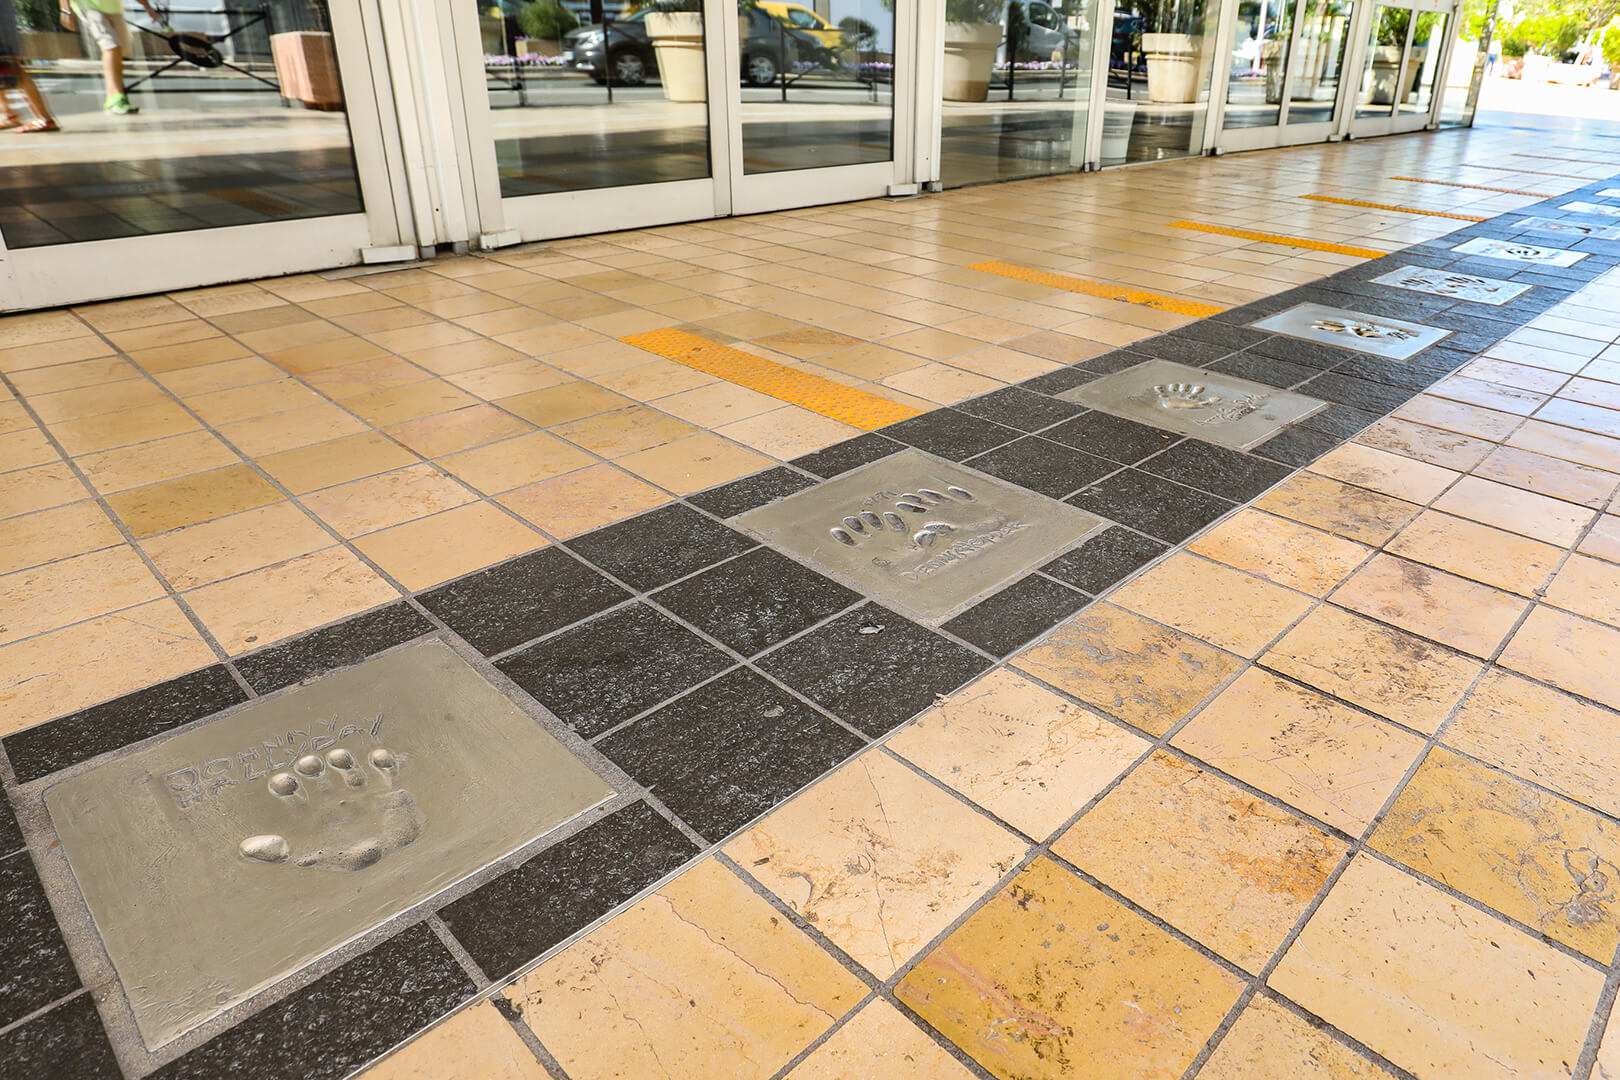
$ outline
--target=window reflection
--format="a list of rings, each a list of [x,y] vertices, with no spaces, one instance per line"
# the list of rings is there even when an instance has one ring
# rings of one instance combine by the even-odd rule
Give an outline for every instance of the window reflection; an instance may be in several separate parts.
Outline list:
[[[1215,28],[1219,5],[1212,0],[1119,0],[1114,18],[1107,85],[1108,98],[1104,116],[1102,159],[1104,164],[1156,160],[1194,155],[1202,151],[1211,72],[1216,61]]]
[[[1228,128],[1273,126],[1279,122],[1290,40],[1294,0],[1268,0],[1264,3],[1244,0],[1239,5],[1230,55],[1230,70],[1223,126]]]
[[[1287,117],[1288,124],[1329,122],[1333,117],[1346,55],[1353,5],[1345,0],[1305,0],[1295,54],[1291,60],[1292,80]]]

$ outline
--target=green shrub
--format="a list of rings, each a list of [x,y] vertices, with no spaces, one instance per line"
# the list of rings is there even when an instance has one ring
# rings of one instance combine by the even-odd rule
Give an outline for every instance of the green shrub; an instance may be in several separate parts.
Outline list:
[[[1600,40],[1603,57],[1610,67],[1612,73],[1611,80],[1620,80],[1620,16],[1617,16],[1602,33]]]
[[[1002,19],[1002,0],[946,0],[945,19],[951,23],[1000,23]]]
[[[525,35],[533,39],[560,41],[564,35],[578,26],[578,19],[558,0],[533,0],[521,9],[517,16],[518,25]]]
[[[43,31],[60,30],[59,17],[59,4],[53,0],[17,0],[15,9],[18,22],[22,28]]]
[[[1518,34],[1518,27],[1504,27],[1499,36],[1501,54],[1504,58],[1513,59],[1522,59],[1529,50],[1529,44],[1523,37]]]

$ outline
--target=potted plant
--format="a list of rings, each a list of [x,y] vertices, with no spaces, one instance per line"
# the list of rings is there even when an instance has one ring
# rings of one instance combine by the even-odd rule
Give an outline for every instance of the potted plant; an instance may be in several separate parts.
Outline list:
[[[578,26],[578,19],[558,0],[533,0],[518,11],[517,22],[524,35],[516,43],[518,56],[531,55],[557,56],[561,51],[561,43],[565,35]]]
[[[1207,16],[1203,0],[1138,0],[1137,7],[1143,19],[1142,48],[1146,59],[1149,102],[1158,103],[1194,103],[1207,80],[1210,62],[1206,57],[1204,23]]]
[[[986,100],[997,51],[1003,41],[1002,10],[1001,0],[946,0],[943,54],[943,97],[950,101],[981,102]]]
[[[1600,43],[1602,54],[1610,70],[1609,89],[1620,90],[1620,15],[1616,17],[1601,34]]]
[[[1366,99],[1370,104],[1391,105],[1395,102],[1397,80],[1411,13],[1408,8],[1380,7],[1371,54]]]
[[[15,7],[16,18],[19,25],[19,45],[21,57],[30,60],[78,59],[84,56],[79,34],[63,32],[59,19],[59,5],[57,0],[17,0]]]
[[[1503,77],[1517,79],[1522,77],[1525,60],[1529,47],[1527,40],[1518,32],[1518,28],[1515,26],[1504,29],[1500,41],[1501,54],[1503,58]]]
[[[653,0],[636,6],[636,10],[647,10],[644,25],[653,46],[657,68],[665,97],[674,102],[706,102],[706,66],[704,48],[704,31],[701,0]]]

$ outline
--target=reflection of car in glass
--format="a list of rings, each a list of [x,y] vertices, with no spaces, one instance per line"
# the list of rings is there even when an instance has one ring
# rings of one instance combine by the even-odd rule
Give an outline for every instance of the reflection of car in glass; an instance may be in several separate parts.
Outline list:
[[[1078,46],[1079,35],[1059,11],[1041,0],[1022,0],[1025,22],[1022,40],[1019,44],[1019,53],[1043,60],[1066,54]]]
[[[647,9],[609,20],[606,26],[588,23],[565,35],[563,58],[573,69],[586,72],[598,83],[606,83],[610,67],[615,86],[639,86],[657,77],[656,55],[644,23]],[[747,11],[747,35],[742,41],[742,80],[758,87],[774,83],[780,72],[801,63],[837,63],[827,46],[812,35],[777,20],[761,9]]]
[[[781,2],[777,0],[759,0],[757,7],[776,19],[815,38],[828,48],[838,48],[842,43],[842,31],[816,11],[798,4]]]

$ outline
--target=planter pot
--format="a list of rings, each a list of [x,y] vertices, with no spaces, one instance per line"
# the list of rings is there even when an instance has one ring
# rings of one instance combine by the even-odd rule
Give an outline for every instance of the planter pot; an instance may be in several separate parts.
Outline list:
[[[1283,63],[1284,43],[1279,41],[1271,41],[1262,46],[1261,59],[1264,70],[1265,90],[1265,104],[1278,104],[1281,100],[1285,71]]]
[[[997,52],[1003,39],[1003,27],[999,24],[963,23],[946,23],[943,50],[943,96],[946,100],[968,102],[985,102]]]
[[[309,107],[324,110],[339,110],[344,105],[332,34],[324,32],[299,31],[269,35],[273,59],[282,97],[300,102]]]
[[[1374,46],[1369,73],[1369,82],[1366,99],[1370,104],[1383,105],[1393,104],[1402,50],[1401,46]]]
[[[1104,109],[1102,137],[1100,155],[1103,160],[1123,160],[1127,155],[1130,137],[1136,109],[1129,104],[1121,107],[1109,106]]]
[[[507,49],[505,38],[505,19],[480,13],[479,19],[481,46],[485,55],[506,55]]]
[[[1419,82],[1428,51],[1427,46],[1413,48],[1409,57],[1405,92],[1403,100],[1409,102],[1415,99]]]
[[[78,34],[72,33],[20,29],[21,53],[24,58],[34,60],[78,59],[85,56]]]
[[[1502,77],[1512,79],[1522,79],[1525,64],[1524,59],[1520,58],[1505,58],[1502,67]]]
[[[665,97],[674,102],[702,102],[706,100],[706,70],[704,50],[702,14],[698,12],[649,13],[644,22],[653,45],[659,76]]]
[[[517,57],[532,56],[554,57],[561,54],[561,45],[555,41],[539,39],[525,39],[515,42],[515,50]]]
[[[1149,101],[1157,103],[1191,103],[1196,101],[1201,87],[1203,36],[1163,33],[1145,33],[1141,36],[1146,57]]]

